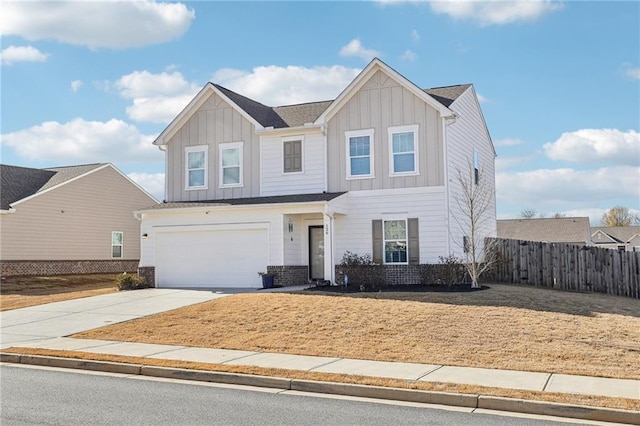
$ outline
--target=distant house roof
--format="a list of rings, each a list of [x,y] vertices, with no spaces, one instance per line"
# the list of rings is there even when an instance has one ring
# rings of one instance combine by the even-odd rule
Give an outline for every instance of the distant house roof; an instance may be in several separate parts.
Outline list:
[[[287,105],[275,107],[270,107],[237,93],[217,84],[212,84],[228,98],[264,127],[282,128],[302,126],[307,123],[312,123],[332,104],[333,100]],[[447,108],[466,90],[472,85],[465,84],[441,87],[422,90]]]
[[[512,239],[531,241],[556,242],[567,243],[590,244],[590,230],[588,217],[571,217],[567,218],[549,218],[497,220],[497,238]]]
[[[640,234],[640,226],[630,226],[626,227],[591,227],[591,235],[595,243],[602,243],[602,241],[598,241],[594,236],[600,231],[610,238],[611,241],[605,241],[605,243],[618,243],[622,244],[630,242],[633,237]]]
[[[319,202],[330,201],[346,193],[347,192],[337,192],[333,193],[296,194],[291,195],[252,197],[221,200],[212,200],[176,202],[163,203],[152,206],[144,210],[151,210],[168,209],[213,206],[247,205],[270,204],[300,203]]]
[[[92,164],[76,166],[40,169],[6,165],[0,165],[0,210],[8,210],[13,203],[33,195],[70,180],[97,168],[104,166],[106,164]]]

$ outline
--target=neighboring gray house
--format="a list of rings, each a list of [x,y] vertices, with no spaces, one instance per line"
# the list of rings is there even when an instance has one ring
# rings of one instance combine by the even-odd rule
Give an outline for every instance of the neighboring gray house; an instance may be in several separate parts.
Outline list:
[[[497,237],[504,239],[511,239],[542,242],[549,242],[566,243],[578,245],[592,245],[590,235],[589,217],[569,217],[567,218],[551,218],[519,219],[497,220]]]
[[[599,247],[621,250],[622,251],[640,251],[640,226],[630,226],[626,227],[591,227],[591,238],[594,244]]]
[[[158,204],[156,200],[111,164],[91,164],[87,165],[39,169],[5,165],[0,165],[0,272],[1,276],[38,274],[47,275],[85,273],[104,273],[136,271],[140,254],[140,222],[132,213],[136,210]]]
[[[473,85],[465,84],[424,90],[378,59],[373,59],[335,100],[274,107],[267,106],[218,85],[208,82],[186,107],[153,142],[166,153],[166,203],[139,211],[143,235],[140,272],[160,287],[256,287],[261,282],[257,272],[277,271],[281,285],[300,284],[310,279],[336,282],[336,267],[346,251],[361,255],[370,254],[375,261],[384,265],[396,282],[410,281],[420,274],[420,264],[439,263],[439,257],[455,253],[462,255],[464,231],[457,225],[462,214],[455,200],[461,190],[457,170],[481,169],[491,201],[482,235],[495,237],[495,152]]]

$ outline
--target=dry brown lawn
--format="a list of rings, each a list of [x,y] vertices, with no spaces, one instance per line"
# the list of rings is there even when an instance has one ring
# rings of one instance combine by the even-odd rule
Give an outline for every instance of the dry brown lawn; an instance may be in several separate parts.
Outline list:
[[[365,293],[353,295],[291,294],[240,294],[78,334],[73,337],[164,344],[376,360],[452,365],[640,379],[640,301],[598,294],[581,294],[518,286],[490,285],[490,289],[468,293]]]
[[[8,310],[54,302],[80,298],[109,293],[115,291],[115,280],[118,274],[97,274],[92,275],[51,276],[43,277],[32,276],[12,277],[5,277],[0,285],[0,311]]]

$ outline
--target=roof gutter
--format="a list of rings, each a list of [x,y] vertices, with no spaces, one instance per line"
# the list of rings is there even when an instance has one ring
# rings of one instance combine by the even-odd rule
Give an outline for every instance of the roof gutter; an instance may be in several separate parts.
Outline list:
[[[258,135],[267,134],[292,133],[297,133],[310,131],[317,130],[322,130],[322,124],[306,123],[301,126],[291,127],[275,128],[272,126],[261,129],[257,129],[255,133]]]
[[[11,214],[16,212],[16,210],[15,209],[10,207],[8,210],[0,210],[0,215],[3,214]]]

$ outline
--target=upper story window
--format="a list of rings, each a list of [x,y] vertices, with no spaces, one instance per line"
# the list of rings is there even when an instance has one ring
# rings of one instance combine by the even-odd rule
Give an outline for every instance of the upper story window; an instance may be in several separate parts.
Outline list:
[[[388,129],[389,137],[390,158],[389,159],[391,175],[413,174],[418,174],[418,125],[391,127]]]
[[[283,173],[297,173],[302,172],[302,139],[295,139],[293,140],[283,140]]]
[[[346,178],[368,178],[374,176],[373,160],[374,156],[373,142],[374,132],[373,128],[366,130],[350,131],[345,133],[346,141],[347,160],[346,173]]]
[[[233,143],[219,144],[220,156],[220,187],[235,187],[243,185],[243,175],[242,171],[243,157],[243,142],[237,142]]]
[[[384,264],[408,264],[408,254],[407,221],[403,219],[404,220],[383,220],[383,227],[384,249]]]
[[[111,246],[112,258],[123,258],[123,232],[117,231],[112,231]]]
[[[191,146],[185,148],[186,189],[207,189],[208,174],[207,172],[208,156],[208,146]]]

